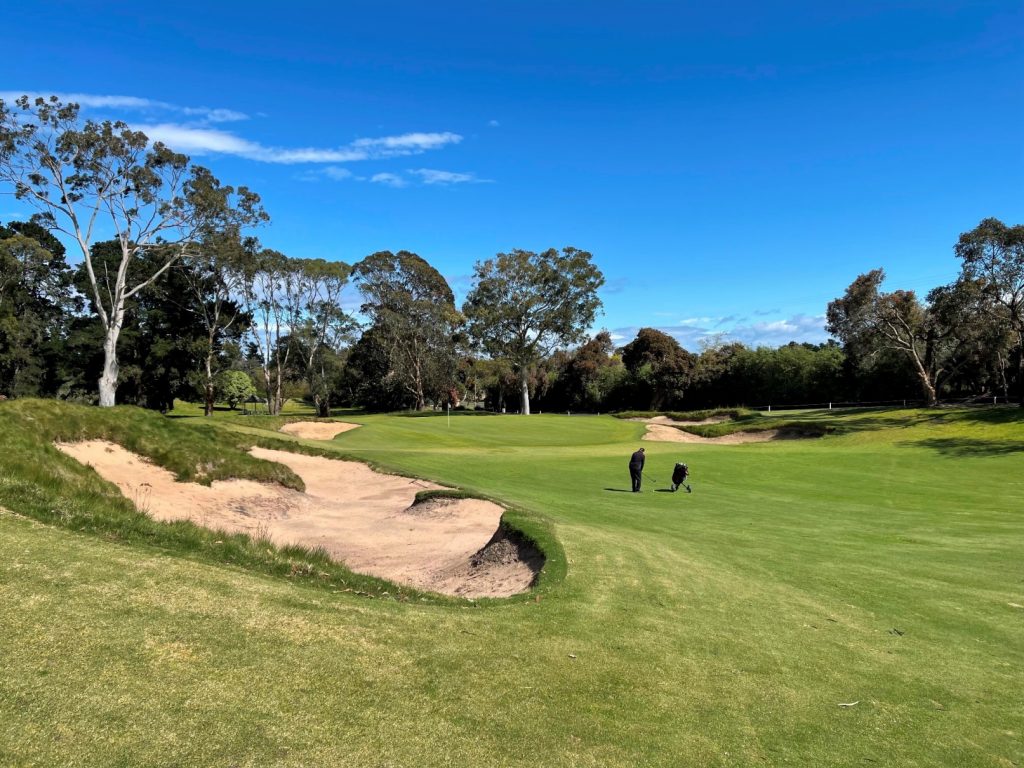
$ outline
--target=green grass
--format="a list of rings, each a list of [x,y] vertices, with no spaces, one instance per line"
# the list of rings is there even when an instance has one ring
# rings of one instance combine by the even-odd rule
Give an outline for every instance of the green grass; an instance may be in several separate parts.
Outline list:
[[[563,546],[568,572],[534,599],[479,606],[371,600],[260,571],[10,515],[0,515],[0,765],[180,766],[687,766],[1014,766],[1024,757],[1024,477],[1024,419],[1016,409],[789,413],[770,417],[827,424],[835,431],[821,439],[731,446],[648,443],[644,494],[630,494],[626,464],[645,426],[608,417],[530,416],[419,418],[367,415],[345,417],[365,426],[323,443],[280,437],[253,419],[181,419],[170,423],[216,441],[279,440],[298,449],[354,456],[507,502]],[[4,489],[15,471],[24,490],[54,470],[73,472],[56,454],[34,453],[37,469],[0,458]],[[690,464],[694,494],[664,494],[672,464]],[[5,440],[35,441],[24,421],[3,421],[10,403],[0,407]],[[2,504],[17,508],[18,497],[5,491]]]

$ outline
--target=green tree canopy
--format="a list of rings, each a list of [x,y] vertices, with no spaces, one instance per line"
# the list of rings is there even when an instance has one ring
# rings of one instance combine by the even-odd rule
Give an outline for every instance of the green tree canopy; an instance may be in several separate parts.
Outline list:
[[[510,363],[520,382],[522,414],[530,414],[529,372],[531,367],[557,347],[572,345],[583,340],[601,305],[597,292],[604,282],[604,276],[593,263],[591,253],[567,246],[561,252],[551,249],[538,253],[518,249],[475,264],[475,284],[463,307],[471,337],[490,357],[505,359]]]
[[[955,252],[962,262],[962,273],[965,279],[977,282],[990,299],[988,315],[995,322],[1005,325],[1012,334],[1019,391],[1019,404],[1024,408],[1024,225],[1008,226],[996,218],[986,218],[974,229],[961,235],[955,247]]]
[[[450,398],[456,383],[458,333],[463,319],[455,307],[453,292],[443,276],[422,257],[407,251],[381,251],[367,257],[353,267],[354,280],[364,300],[361,311],[370,321],[377,342],[386,350],[389,362],[388,373],[408,393],[415,409],[424,409],[428,397],[436,402]]]

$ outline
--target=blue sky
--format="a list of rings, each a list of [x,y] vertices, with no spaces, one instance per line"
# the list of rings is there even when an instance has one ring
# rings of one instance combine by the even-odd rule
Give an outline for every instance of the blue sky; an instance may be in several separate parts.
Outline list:
[[[211,3],[21,3],[5,9],[5,46],[0,92],[77,94],[91,117],[123,119],[187,153],[227,182],[260,192],[273,222],[259,234],[265,244],[291,255],[355,261],[376,250],[412,249],[437,267],[463,297],[476,261],[516,247],[533,250],[570,245],[590,251],[607,278],[599,324],[625,344],[641,326],[661,327],[694,351],[708,334],[722,333],[754,345],[824,340],[824,308],[861,272],[881,266],[889,276],[887,287],[925,291],[956,277],[955,238],[989,215],[1020,224],[1024,162],[1024,9],[1019,2],[662,2],[475,2],[438,3]],[[11,197],[2,197],[0,220],[20,214]]]

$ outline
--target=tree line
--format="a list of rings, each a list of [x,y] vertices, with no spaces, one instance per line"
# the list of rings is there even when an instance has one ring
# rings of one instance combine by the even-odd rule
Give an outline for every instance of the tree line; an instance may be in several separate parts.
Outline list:
[[[0,226],[0,396],[51,396],[110,404],[127,402],[167,411],[178,397],[203,401],[208,415],[218,400],[234,405],[257,393],[276,414],[287,397],[305,397],[322,416],[340,404],[383,410],[448,406],[522,411],[674,410],[721,406],[912,398],[932,404],[945,397],[1024,395],[1024,228],[988,219],[960,237],[954,249],[963,266],[958,279],[920,299],[911,291],[884,292],[881,268],[859,276],[827,309],[828,330],[838,341],[756,348],[714,337],[692,352],[658,329],[642,328],[634,339],[618,348],[606,330],[586,338],[599,312],[603,276],[588,252],[570,247],[539,252],[513,250],[476,263],[471,291],[460,308],[445,278],[421,256],[407,251],[373,253],[355,264],[289,256],[262,246],[255,233],[269,219],[255,191],[223,185],[212,173],[120,122],[82,121],[77,105],[25,97],[9,105],[0,100],[0,184],[37,211],[29,220]],[[344,309],[341,298],[354,289],[361,305]],[[70,265],[63,241],[72,244],[76,265]]]

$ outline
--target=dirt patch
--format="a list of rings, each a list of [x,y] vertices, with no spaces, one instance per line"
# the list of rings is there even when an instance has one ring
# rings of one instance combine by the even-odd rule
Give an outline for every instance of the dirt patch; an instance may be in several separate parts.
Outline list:
[[[494,541],[502,512],[500,505],[477,499],[440,499],[412,506],[418,490],[441,488],[429,482],[376,472],[364,464],[259,448],[250,450],[254,457],[285,464],[303,479],[307,489],[305,494],[275,485],[243,480],[215,481],[210,487],[176,481],[172,473],[112,442],[88,441],[71,444],[56,444],[60,450],[94,469],[105,479],[117,485],[139,510],[161,521],[188,519],[205,527],[266,537],[276,545],[295,544],[322,548],[355,571],[439,593],[469,597],[504,597],[529,589],[542,565],[528,557],[510,562],[473,561],[476,556]]]
[[[331,440],[340,434],[362,426],[358,424],[341,422],[292,422],[281,427],[280,431],[303,439],[320,440]]]

